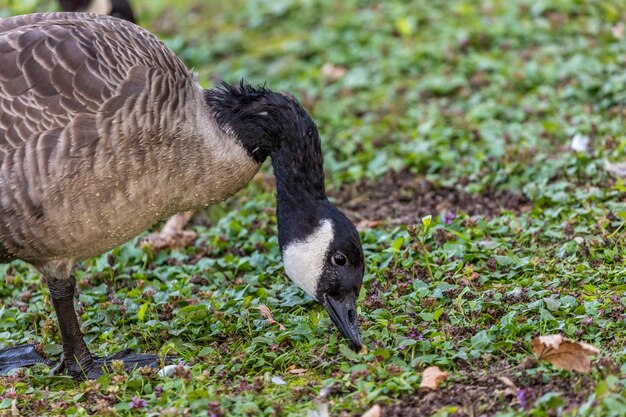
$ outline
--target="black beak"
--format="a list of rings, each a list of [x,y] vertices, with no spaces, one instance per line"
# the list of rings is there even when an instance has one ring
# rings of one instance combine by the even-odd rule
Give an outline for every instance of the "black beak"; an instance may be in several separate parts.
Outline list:
[[[333,322],[337,327],[342,335],[347,339],[349,345],[353,351],[357,352],[361,350],[361,338],[359,332],[356,310],[356,294],[351,292],[341,300],[329,295],[324,294],[323,305],[328,312]]]

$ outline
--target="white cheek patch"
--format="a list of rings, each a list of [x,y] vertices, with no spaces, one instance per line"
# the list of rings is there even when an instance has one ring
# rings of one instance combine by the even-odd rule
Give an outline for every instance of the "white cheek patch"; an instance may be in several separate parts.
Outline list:
[[[93,0],[88,7],[86,11],[90,13],[94,13],[104,15],[108,15],[112,9],[112,5],[111,0]]]
[[[303,241],[296,241],[289,244],[283,252],[283,259],[285,270],[290,279],[303,290],[312,297],[316,298],[316,290],[323,271],[325,261],[331,241],[332,242],[334,234],[331,220],[325,218],[313,233]]]

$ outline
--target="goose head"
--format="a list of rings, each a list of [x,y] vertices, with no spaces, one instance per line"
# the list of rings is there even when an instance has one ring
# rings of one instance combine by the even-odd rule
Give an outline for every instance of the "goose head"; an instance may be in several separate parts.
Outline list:
[[[286,219],[279,231],[283,260],[286,273],[293,282],[325,308],[334,324],[346,339],[353,350],[357,351],[362,348],[357,316],[357,299],[362,285],[364,270],[364,261],[358,233],[350,220],[333,205],[327,201],[321,204],[315,216],[304,213],[293,213],[290,219]]]
[[[207,90],[206,97],[216,121],[223,130],[230,133],[247,151],[250,157],[261,163],[267,156],[271,157],[277,190],[277,213],[279,242],[286,273],[292,281],[326,309],[332,320],[354,351],[361,348],[356,302],[362,284],[364,271],[364,259],[358,233],[352,222],[326,198],[324,182],[323,156],[317,127],[305,110],[293,96],[274,92],[263,87],[253,87],[242,82],[239,86],[224,85],[220,88]]]

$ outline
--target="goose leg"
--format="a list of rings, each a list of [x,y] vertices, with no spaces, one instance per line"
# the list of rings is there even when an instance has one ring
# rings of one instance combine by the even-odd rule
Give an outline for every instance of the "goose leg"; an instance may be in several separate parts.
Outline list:
[[[125,350],[104,358],[94,358],[88,348],[83,338],[75,311],[73,301],[75,289],[75,277],[70,277],[66,279],[47,279],[53,305],[59,322],[63,347],[63,361],[57,372],[65,370],[75,379],[96,379],[105,373],[104,369],[109,369],[113,360],[123,361],[125,369],[129,370],[144,366],[157,367],[160,363],[158,355],[136,354],[129,350]]]
[[[48,279],[48,287],[50,291],[52,301],[58,320],[62,339],[63,349],[63,362],[58,371],[67,370],[74,379],[79,379],[83,377],[83,372],[91,369],[94,365],[94,361],[92,355],[84,341],[82,335],[74,307],[75,278],[72,276],[65,279],[60,279],[52,278]]]

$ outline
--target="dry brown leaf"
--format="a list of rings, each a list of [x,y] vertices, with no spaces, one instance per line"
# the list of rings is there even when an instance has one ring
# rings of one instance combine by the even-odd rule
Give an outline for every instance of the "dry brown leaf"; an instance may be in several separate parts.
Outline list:
[[[382,223],[382,221],[378,220],[368,220],[364,219],[364,220],[359,221],[356,226],[357,231],[363,231],[367,229],[375,228],[376,227]]]
[[[505,376],[498,376],[497,379],[501,381],[505,386],[506,384],[506,389],[504,390],[504,394],[508,396],[512,396],[514,397],[518,395],[519,389],[511,379]]]
[[[286,330],[285,326],[274,319],[270,310],[266,305],[260,305],[258,308],[262,315],[266,317],[268,321],[268,324],[276,324],[279,326],[280,330]]]
[[[566,338],[559,334],[535,337],[531,339],[533,350],[539,360],[547,361],[559,369],[572,370],[584,373],[589,372],[591,368],[589,356],[595,355],[599,354],[599,350],[593,346],[583,342],[577,342]]]
[[[362,343],[361,348],[361,349],[360,353],[365,354],[369,353],[368,352],[368,349],[366,345]]]
[[[376,404],[362,415],[362,417],[380,417],[382,414],[382,410],[380,406]]]
[[[516,390],[518,389],[511,379],[505,376],[498,376],[497,379],[501,381],[503,383],[508,387],[513,389]]]
[[[306,372],[306,369],[298,368],[296,368],[296,365],[292,364],[287,369],[288,372],[292,374],[297,375],[302,374]]]
[[[184,228],[193,216],[193,212],[185,212],[173,216],[167,221],[159,233],[153,233],[146,237],[143,243],[148,245],[154,250],[160,250],[166,248],[183,248],[193,243],[197,237],[197,233],[188,230],[184,230]]]
[[[420,389],[436,390],[441,383],[448,377],[448,372],[442,372],[437,366],[433,366],[425,369],[422,373],[422,380],[420,384]]]

